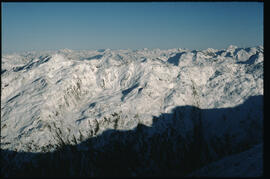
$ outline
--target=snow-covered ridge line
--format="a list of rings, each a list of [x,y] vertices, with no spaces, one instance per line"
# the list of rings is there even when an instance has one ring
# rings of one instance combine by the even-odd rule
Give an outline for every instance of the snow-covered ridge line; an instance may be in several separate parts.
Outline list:
[[[1,77],[2,82],[1,89],[1,144],[1,148],[16,150],[28,151],[29,144],[34,144],[38,146],[56,145],[54,130],[58,128],[62,130],[63,138],[70,141],[73,136],[77,139],[81,136],[88,136],[89,129],[95,128],[96,124],[102,124],[95,135],[99,135],[105,130],[113,128],[113,124],[103,122],[105,118],[115,113],[119,114],[121,119],[117,129],[122,130],[133,129],[139,123],[151,126],[153,116],[157,116],[163,113],[167,113],[177,106],[191,105],[203,109],[208,109],[232,107],[241,104],[251,96],[263,95],[263,47],[238,48],[230,45],[227,49],[219,50],[212,49],[200,50],[175,49],[163,50],[158,49],[150,50],[146,49],[136,50],[102,50],[88,51],[62,50],[51,52],[37,52],[12,55],[3,55]],[[33,153],[37,149],[30,149]]]

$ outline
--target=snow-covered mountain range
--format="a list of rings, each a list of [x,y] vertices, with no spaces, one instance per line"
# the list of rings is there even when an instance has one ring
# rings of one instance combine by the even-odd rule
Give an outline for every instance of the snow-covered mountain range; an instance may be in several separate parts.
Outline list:
[[[55,150],[60,146],[64,144],[78,145],[80,150],[87,150],[87,146],[82,144],[88,139],[103,136],[102,140],[94,142],[94,147],[102,148],[112,142],[112,135],[107,131],[117,131],[126,132],[138,130],[138,126],[145,126],[143,139],[138,138],[135,143],[148,139],[150,144],[152,137],[166,133],[167,141],[174,142],[181,137],[181,144],[188,148],[194,145],[202,147],[201,151],[206,157],[200,156],[202,163],[215,161],[225,156],[246,150],[262,142],[263,114],[263,70],[264,50],[262,46],[246,48],[240,48],[231,45],[226,49],[219,50],[213,49],[199,50],[177,49],[162,50],[158,49],[150,50],[146,49],[136,50],[114,50],[106,49],[89,51],[85,50],[77,51],[66,49],[55,51],[33,52],[17,54],[7,54],[2,56],[1,87],[1,149],[20,152],[42,153]],[[177,134],[171,134],[172,127]],[[153,164],[153,168],[159,168]],[[182,151],[174,151],[178,153]]]

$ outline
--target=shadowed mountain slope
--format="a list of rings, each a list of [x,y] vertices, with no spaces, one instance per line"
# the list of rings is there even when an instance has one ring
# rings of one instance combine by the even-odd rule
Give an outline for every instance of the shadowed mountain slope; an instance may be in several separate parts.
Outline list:
[[[96,136],[86,139],[79,143],[72,145],[64,142],[61,138],[61,133],[58,133],[60,144],[56,151],[43,153],[21,152],[6,150],[1,150],[1,176],[185,176],[198,169],[208,164],[233,154],[237,154],[252,148],[258,144],[262,143],[263,115],[263,95],[249,97],[243,104],[230,108],[202,109],[192,106],[179,106],[174,108],[171,113],[164,113],[159,116],[154,116],[152,125],[150,126],[139,124],[133,130],[119,130],[115,129],[107,130]],[[256,176],[262,174],[262,168],[255,170],[259,173],[250,172],[250,176]],[[112,116],[118,118],[120,114],[114,113]],[[233,172],[225,174],[227,176],[234,176]],[[263,157],[258,157],[260,163]],[[199,173],[201,175],[207,175],[207,173]],[[117,119],[114,124],[117,126]]]

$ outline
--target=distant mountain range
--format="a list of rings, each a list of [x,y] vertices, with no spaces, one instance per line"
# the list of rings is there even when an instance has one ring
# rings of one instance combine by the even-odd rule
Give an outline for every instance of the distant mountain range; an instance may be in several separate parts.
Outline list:
[[[217,173],[213,173],[213,169],[198,169],[209,165],[221,168],[226,164],[217,161],[222,159],[230,162],[237,155],[237,160],[247,163],[245,156],[248,150],[255,152],[252,162],[262,163],[261,151],[263,122],[263,72],[264,50],[262,46],[246,48],[240,48],[231,45],[226,49],[219,50],[215,49],[198,50],[178,49],[160,50],[162,49],[118,50],[105,49],[93,51],[77,51],[66,49],[56,51],[38,52],[28,52],[17,54],[6,54],[2,56],[1,83],[1,144],[2,156],[6,162],[1,171],[1,176],[23,175],[22,170],[26,163],[32,166],[29,170],[37,170],[30,161],[42,161],[38,164],[46,166],[44,162],[49,151],[53,162],[58,151],[64,151],[63,156],[72,154],[68,153],[70,147],[80,153],[76,160],[80,163],[83,159],[82,154],[88,156],[91,150],[94,159],[85,158],[84,172],[72,171],[68,168],[69,176],[97,176],[122,174],[129,176],[150,176],[171,175],[184,176],[188,175],[203,176],[237,176],[242,174],[232,169]],[[241,170],[244,176],[255,176],[262,175],[262,166],[253,170]],[[107,163],[105,167],[97,162],[102,160]],[[46,176],[46,169],[39,172]],[[122,161],[122,164],[114,163],[114,160]],[[65,160],[56,160],[61,164]],[[130,163],[125,160],[137,161]],[[63,174],[68,169],[64,167]],[[242,167],[251,167],[246,164]],[[92,169],[87,170],[91,165]]]

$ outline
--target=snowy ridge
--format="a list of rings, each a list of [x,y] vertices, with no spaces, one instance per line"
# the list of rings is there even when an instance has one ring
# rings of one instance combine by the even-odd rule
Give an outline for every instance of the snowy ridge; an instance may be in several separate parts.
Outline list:
[[[59,143],[55,136],[56,131],[60,130],[63,140],[70,141],[75,137],[79,141],[88,137],[90,131],[100,127],[93,132],[95,137],[107,129],[128,130],[132,129],[140,123],[148,126],[152,124],[153,116],[158,116],[163,113],[170,113],[174,107],[188,105],[204,109],[214,109],[234,107],[243,103],[251,96],[263,95],[263,47],[241,48],[231,46],[223,50],[208,49],[200,51],[181,49],[162,50],[158,49],[150,50],[146,49],[138,50],[117,50],[75,51],[67,49],[52,52],[36,52],[17,54],[3,55],[2,59],[1,84],[1,148],[17,151],[26,151],[37,152],[45,150],[37,146],[50,146],[48,150],[53,150],[55,145]],[[115,113],[119,115],[117,126],[105,120]],[[214,126],[215,121],[208,121],[207,125],[213,126],[211,133],[217,134],[219,127]],[[228,117],[233,114],[223,114]],[[190,130],[187,125],[185,130]]]

